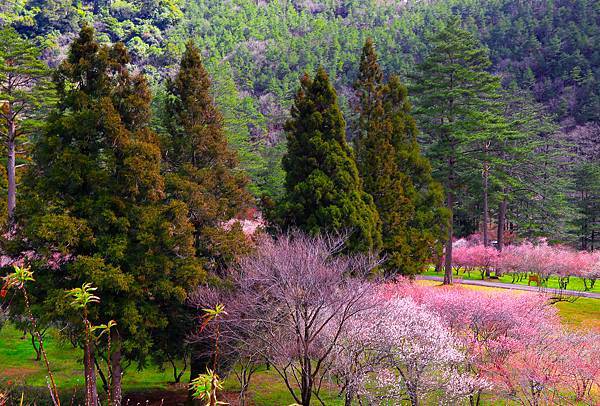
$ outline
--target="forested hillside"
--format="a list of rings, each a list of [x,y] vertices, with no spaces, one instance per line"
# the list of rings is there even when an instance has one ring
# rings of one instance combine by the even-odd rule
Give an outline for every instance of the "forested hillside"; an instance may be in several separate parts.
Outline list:
[[[284,176],[280,163],[285,148],[283,128],[302,71],[314,72],[319,65],[323,65],[338,92],[349,139],[354,137],[355,112],[351,107],[361,48],[367,36],[373,38],[384,75],[399,74],[402,81],[410,84],[414,69],[432,47],[431,37],[451,15],[459,15],[463,26],[474,34],[488,49],[492,64],[488,71],[499,76],[511,105],[532,106],[537,121],[543,119],[545,128],[539,125],[537,136],[552,150],[547,156],[549,160],[570,154],[555,150],[559,143],[575,155],[554,172],[566,176],[552,180],[545,191],[521,196],[510,207],[513,219],[520,222],[534,234],[570,233],[566,224],[589,228],[589,220],[578,218],[578,213],[591,209],[583,191],[596,187],[585,180],[593,169],[584,164],[596,160],[595,138],[599,137],[600,101],[600,4],[592,0],[511,1],[507,0],[390,1],[336,0],[311,1],[295,0],[268,1],[258,0],[205,1],[195,0],[95,0],[67,1],[15,0],[0,5],[0,22],[14,27],[22,36],[32,39],[44,49],[43,57],[52,67],[65,57],[67,45],[85,22],[93,23],[101,43],[124,41],[131,54],[133,63],[149,77],[154,90],[155,126],[160,133],[165,78],[172,74],[188,39],[192,39],[201,49],[205,63],[213,79],[216,98],[225,118],[228,137],[240,154],[242,164],[253,180],[251,190],[258,196],[265,194],[276,196],[281,194]],[[531,213],[532,195],[555,200],[545,206],[546,214],[561,213],[561,223],[543,229]],[[479,218],[459,213],[460,233],[467,234],[475,229]],[[419,105],[418,94],[409,94],[414,104]],[[558,130],[563,135],[549,137]],[[464,202],[463,207],[477,203]]]
[[[0,366],[0,404],[34,404],[84,403],[88,405],[159,404],[246,404],[428,404],[599,404],[600,342],[597,330],[600,264],[600,2],[592,0],[5,0],[0,3],[0,330]],[[36,376],[22,352],[11,351],[29,335],[35,355]],[[451,287],[454,280],[485,289],[479,293]],[[492,295],[496,288],[530,291]],[[579,299],[568,315],[559,306]],[[447,289],[422,286],[442,281]],[[175,384],[166,385],[166,368]]]

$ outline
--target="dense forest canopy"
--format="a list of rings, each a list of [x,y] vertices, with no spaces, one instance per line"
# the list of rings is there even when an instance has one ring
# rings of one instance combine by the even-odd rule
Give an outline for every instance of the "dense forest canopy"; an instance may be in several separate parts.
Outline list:
[[[355,96],[352,86],[358,75],[360,52],[366,38],[372,37],[380,55],[379,62],[385,77],[396,74],[408,84],[410,75],[431,49],[431,38],[451,15],[459,16],[463,25],[489,50],[490,72],[500,77],[503,87],[538,104],[537,112],[555,124],[562,135],[545,146],[565,145],[575,153],[568,159],[578,164],[562,172],[569,177],[552,183],[575,189],[574,195],[591,186],[574,177],[589,173],[584,164],[594,161],[597,155],[590,146],[599,135],[600,107],[600,62],[599,35],[600,5],[592,0],[555,0],[533,1],[487,0],[410,1],[314,0],[241,0],[219,1],[182,0],[96,0],[66,1],[14,0],[0,5],[0,23],[14,27],[22,36],[31,39],[43,49],[43,57],[52,68],[65,58],[67,46],[84,23],[92,23],[102,44],[123,41],[130,52],[133,64],[148,76],[154,92],[155,128],[161,133],[165,79],[172,75],[189,38],[200,47],[207,68],[214,82],[213,92],[224,117],[227,136],[252,180],[250,188],[255,195],[281,196],[284,176],[280,161],[285,151],[284,127],[301,74],[306,71],[312,74],[322,64],[336,88],[347,125],[348,139],[355,138],[353,122],[358,119],[352,107]],[[511,214],[522,219],[531,234],[547,234],[556,231],[537,226],[528,206],[536,200],[526,195],[520,203],[525,207]],[[466,214],[459,219],[462,234],[473,232],[478,220]],[[585,198],[575,198],[574,211],[594,211]],[[418,105],[418,95],[409,94],[413,103]]]

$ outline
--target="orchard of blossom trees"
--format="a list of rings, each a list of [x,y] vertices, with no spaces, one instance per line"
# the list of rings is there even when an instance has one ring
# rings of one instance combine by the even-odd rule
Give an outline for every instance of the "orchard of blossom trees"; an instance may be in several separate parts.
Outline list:
[[[216,322],[189,338],[190,344],[205,351],[208,358],[216,357],[213,342],[218,341],[219,373],[226,373],[233,364],[242,389],[242,399],[258,366],[267,363],[275,369],[297,403],[309,404],[312,397],[322,401],[323,388],[337,387],[348,405],[355,404],[452,404],[468,402],[475,406],[488,399],[513,400],[520,404],[537,405],[577,402],[597,405],[600,386],[600,335],[594,332],[588,333],[569,331],[562,327],[555,307],[550,305],[549,297],[540,293],[484,293],[456,287],[427,287],[402,279],[393,283],[375,280],[367,275],[379,262],[365,255],[342,256],[343,239],[335,237],[310,237],[292,232],[274,239],[266,236],[258,242],[256,254],[242,261],[237,268],[229,270],[234,285],[220,288],[200,287],[191,301],[192,306],[202,310],[224,303],[227,313]],[[535,247],[520,247],[535,252]]]
[[[452,262],[457,275],[460,271],[470,273],[475,271],[481,274],[482,279],[494,271],[498,276],[506,274],[512,276],[512,282],[520,281],[531,274],[536,275],[541,283],[547,282],[550,277],[557,277],[559,289],[568,289],[570,278],[577,277],[582,278],[585,290],[593,289],[600,276],[600,252],[577,251],[561,246],[551,246],[544,242],[536,244],[525,242],[519,245],[507,245],[500,252],[496,248],[462,239],[454,243]]]

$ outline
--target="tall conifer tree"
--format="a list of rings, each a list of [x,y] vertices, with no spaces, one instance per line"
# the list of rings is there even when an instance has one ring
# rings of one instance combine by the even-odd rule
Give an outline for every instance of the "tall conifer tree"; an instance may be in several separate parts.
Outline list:
[[[29,158],[27,152],[27,141],[32,131],[40,126],[40,112],[45,110],[53,101],[53,93],[50,78],[50,71],[46,65],[40,58],[40,50],[29,41],[20,37],[18,33],[10,26],[0,30],[0,141],[5,149],[7,181],[7,218],[9,226],[14,226],[14,219],[17,200],[17,167],[23,167],[22,163]],[[20,158],[21,165],[17,163]]]
[[[489,177],[490,153],[489,143],[499,144],[494,136],[507,128],[497,113],[497,100],[500,83],[498,78],[486,71],[491,64],[486,49],[481,46],[473,34],[461,28],[459,17],[453,17],[447,23],[432,39],[433,47],[423,63],[419,65],[413,90],[418,100],[416,113],[420,120],[427,146],[427,153],[433,164],[435,177],[444,185],[446,196],[446,206],[451,215],[447,231],[445,253],[445,273],[444,284],[452,283],[452,266],[453,214],[457,201],[457,190],[465,188],[472,179],[482,178],[483,185]],[[487,190],[483,186],[485,203]],[[485,208],[483,217],[487,217],[487,208]]]
[[[383,247],[388,259],[386,263],[387,271],[393,273],[412,274],[422,271],[434,250],[438,250],[446,217],[443,208],[443,193],[440,184],[432,180],[429,161],[422,156],[416,139],[417,131],[416,124],[410,113],[411,107],[408,101],[406,88],[396,76],[392,76],[388,83],[384,83],[373,44],[370,38],[364,45],[358,78],[355,84],[358,101],[359,120],[356,144],[358,167],[365,189],[373,198],[382,222]]]
[[[367,250],[380,248],[381,244],[380,223],[376,208],[371,197],[363,191],[353,154],[346,141],[345,124],[337,100],[337,96],[324,69],[319,68],[313,81],[306,73],[301,80],[301,85],[296,95],[290,119],[286,124],[288,151],[283,160],[283,166],[286,172],[286,193],[281,203],[281,219],[284,226],[291,227],[298,227],[310,233],[341,231],[345,230],[352,233],[349,242],[349,250]]]
[[[48,269],[45,261],[37,264],[39,298],[45,298],[46,310],[62,321],[72,321],[74,316],[65,305],[64,289],[78,287],[88,282],[97,287],[102,302],[90,312],[90,320],[96,323],[114,320],[118,323],[111,333],[113,347],[111,356],[113,401],[120,405],[123,360],[136,361],[143,366],[148,356],[156,347],[152,339],[154,332],[169,329],[173,304],[185,302],[188,290],[200,282],[204,272],[194,258],[193,228],[187,217],[187,205],[177,200],[165,201],[164,179],[161,173],[161,157],[159,139],[150,128],[150,92],[144,76],[129,74],[129,56],[123,45],[101,46],[95,41],[93,28],[84,27],[71,46],[68,58],[61,65],[55,77],[60,99],[58,112],[50,117],[45,132],[35,145],[34,166],[26,179],[28,198],[21,217],[24,249],[33,249],[40,253],[62,252],[73,258],[57,270]]]
[[[202,63],[199,51],[191,40],[187,45],[176,76],[167,85],[167,111],[165,127],[168,131],[165,148],[168,198],[184,201],[188,208],[188,218],[194,228],[196,254],[202,260],[207,271],[219,275],[238,256],[247,252],[249,247],[240,227],[232,227],[229,231],[223,228],[222,223],[233,218],[251,205],[251,196],[246,188],[248,181],[246,174],[239,168],[236,153],[229,148],[223,124],[223,118],[216,106],[211,93],[211,83],[208,73]],[[180,319],[176,330],[164,331],[157,339],[165,344],[166,358],[174,358],[184,356],[178,343],[189,331],[192,326]],[[206,372],[206,359],[198,355],[198,351],[192,351],[191,379]]]

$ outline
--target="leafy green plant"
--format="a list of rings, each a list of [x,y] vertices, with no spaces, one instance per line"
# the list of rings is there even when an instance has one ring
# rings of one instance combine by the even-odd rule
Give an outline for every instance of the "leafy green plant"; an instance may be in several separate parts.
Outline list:
[[[26,287],[27,282],[31,282],[35,281],[33,273],[29,267],[20,267],[15,265],[13,272],[5,276],[2,292],[7,292],[9,289],[14,288],[20,291],[23,295],[28,318],[31,324],[31,328],[35,335],[39,344],[39,349],[43,357],[48,374],[50,393],[52,401],[55,406],[60,406],[60,400],[58,391],[46,352],[44,348],[42,335],[40,333],[35,319],[32,312],[28,293]]]
[[[218,321],[215,328],[215,349],[213,357],[213,369],[207,368],[207,373],[199,375],[190,382],[190,387],[193,393],[194,398],[202,400],[206,399],[206,406],[210,406],[223,405],[228,404],[217,399],[217,391],[223,388],[221,380],[216,371],[219,353],[219,341],[220,331]],[[204,331],[211,321],[215,321],[220,317],[227,314],[223,304],[217,304],[214,309],[210,308],[206,308],[202,309],[204,313],[202,317],[203,321],[200,327],[200,332]]]
[[[216,371],[207,368],[207,373],[200,375],[191,381],[190,385],[192,389],[194,398],[202,400],[207,399],[206,406],[223,405],[227,404],[226,402],[218,401],[217,398],[217,391],[223,389],[222,382]]]

